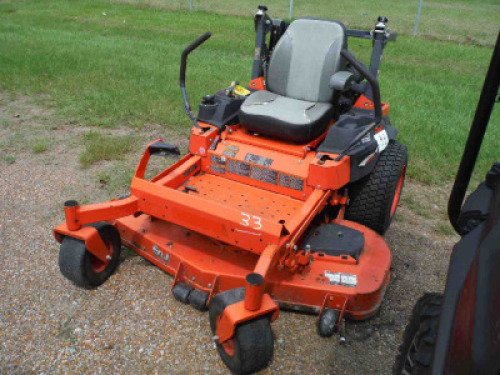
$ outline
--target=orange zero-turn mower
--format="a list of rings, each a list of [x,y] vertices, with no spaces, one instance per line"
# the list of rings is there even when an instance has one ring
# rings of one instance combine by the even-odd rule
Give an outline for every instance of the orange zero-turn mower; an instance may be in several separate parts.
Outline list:
[[[247,89],[236,84],[202,99],[197,118],[191,110],[185,87],[187,55],[211,36],[206,32],[182,53],[180,80],[186,111],[193,123],[188,154],[152,179],[144,179],[150,157],[179,155],[178,148],[158,140],[148,145],[136,169],[128,196],[102,203],[80,206],[75,200],[64,203],[66,221],[54,229],[55,238],[61,243],[59,262],[61,273],[80,287],[96,287],[104,282],[117,266],[122,243],[173,276],[172,291],[175,299],[201,310],[208,310],[215,343],[224,362],[234,373],[243,374],[255,372],[267,366],[273,354],[271,323],[278,317],[280,308],[317,314],[319,335],[330,336],[342,327],[345,318],[360,320],[373,316],[379,309],[390,278],[391,252],[381,235],[387,230],[394,215],[403,186],[407,161],[407,148],[393,139],[397,134],[388,117],[389,105],[381,102],[377,78],[383,47],[396,36],[386,27],[387,19],[380,16],[373,31],[348,30],[341,22],[325,19],[301,18],[289,23],[268,17],[265,6],[260,6],[255,16],[256,38],[252,79]],[[347,50],[347,36],[371,39],[373,51],[369,69]]]

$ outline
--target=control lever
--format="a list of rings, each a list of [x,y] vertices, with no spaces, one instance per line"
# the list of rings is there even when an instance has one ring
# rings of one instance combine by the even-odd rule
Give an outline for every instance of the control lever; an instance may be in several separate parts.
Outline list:
[[[196,117],[192,111],[185,86],[185,78],[187,63],[187,58],[189,54],[197,48],[203,43],[211,37],[211,32],[206,32],[192,43],[186,47],[181,56],[180,77],[180,87],[183,95],[184,103],[184,109],[186,114],[193,123],[195,127],[201,130],[204,130],[199,124],[196,119]]]

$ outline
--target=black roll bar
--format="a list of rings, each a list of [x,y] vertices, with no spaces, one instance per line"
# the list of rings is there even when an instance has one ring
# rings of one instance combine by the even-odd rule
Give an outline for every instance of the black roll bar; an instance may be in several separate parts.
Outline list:
[[[351,54],[344,50],[340,52],[342,56],[344,58],[357,70],[366,78],[370,85],[373,93],[374,109],[375,115],[375,119],[374,123],[368,126],[353,139],[348,146],[343,149],[340,153],[333,161],[338,161],[344,157],[347,152],[356,144],[369,132],[374,128],[379,125],[382,120],[382,106],[380,93],[380,89],[377,78],[367,69],[354,58]]]
[[[339,53],[341,53],[342,57],[346,59],[356,70],[364,76],[369,83],[371,87],[373,95],[374,108],[375,112],[375,121],[377,124],[381,122],[382,118],[382,105],[381,100],[380,89],[378,81],[375,75],[373,74],[355,59],[351,54],[344,50]]]

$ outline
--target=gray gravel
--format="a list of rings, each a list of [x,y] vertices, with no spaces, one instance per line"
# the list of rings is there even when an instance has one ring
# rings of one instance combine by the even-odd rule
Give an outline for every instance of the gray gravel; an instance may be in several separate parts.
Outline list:
[[[129,374],[152,373],[175,374],[227,374],[226,369],[213,346],[207,315],[175,302],[170,292],[171,277],[139,257],[126,253],[118,271],[102,287],[91,291],[78,289],[60,275],[57,264],[58,248],[50,230],[62,220],[62,203],[70,198],[82,201],[99,201],[107,198],[110,192],[99,188],[97,174],[110,166],[105,161],[84,171],[78,165],[79,147],[78,137],[84,129],[65,125],[50,111],[34,106],[25,97],[12,102],[0,94],[0,152],[16,155],[13,164],[0,160],[0,248],[3,253],[0,262],[0,374],[47,373],[106,373]],[[453,237],[434,232],[436,224],[442,222],[446,189],[434,189],[435,199],[427,203],[430,188],[410,183],[405,191],[417,200],[425,198],[432,217],[423,219],[403,204],[387,238],[394,254],[393,277],[380,314],[366,322],[347,322],[347,344],[340,345],[337,338],[329,339],[320,338],[316,332],[316,317],[284,312],[273,325],[275,337],[275,354],[271,367],[263,373],[318,374],[389,374],[412,305],[425,290],[442,290]],[[47,151],[36,155],[22,146],[31,136],[48,136],[52,141]],[[136,163],[135,155],[124,161],[132,166]],[[141,136],[155,138],[145,132]]]

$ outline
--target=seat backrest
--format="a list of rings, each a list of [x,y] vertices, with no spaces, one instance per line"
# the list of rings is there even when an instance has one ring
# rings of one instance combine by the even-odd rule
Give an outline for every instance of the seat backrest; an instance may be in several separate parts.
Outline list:
[[[345,27],[341,22],[324,19],[300,18],[291,23],[284,35],[279,40],[272,54],[266,78],[267,89],[280,95],[297,99],[318,102],[328,102],[332,100],[333,91],[329,86],[330,77],[337,71],[342,69],[342,63],[340,52],[346,45]]]

